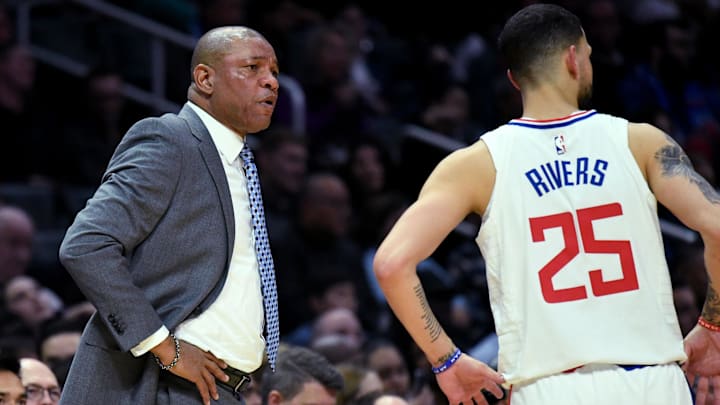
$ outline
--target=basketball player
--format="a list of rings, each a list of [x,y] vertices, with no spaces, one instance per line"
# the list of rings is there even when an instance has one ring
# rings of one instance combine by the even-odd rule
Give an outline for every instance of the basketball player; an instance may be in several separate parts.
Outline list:
[[[658,404],[691,405],[691,385],[696,383],[697,403],[714,403],[713,381],[720,373],[720,217],[720,196],[694,169],[682,149],[669,137],[651,125],[634,123],[580,107],[592,92],[591,48],[577,17],[559,6],[534,3],[509,18],[499,38],[499,47],[509,66],[508,77],[522,95],[524,116],[483,135],[479,142],[456,151],[440,162],[425,183],[416,202],[405,212],[383,242],[375,258],[375,272],[392,309],[431,362],[439,384],[451,404],[487,404],[482,391],[502,396],[499,384],[508,389],[512,404]],[[476,241],[486,261],[491,303],[499,342],[498,372],[459,351],[434,316],[415,271],[417,263],[432,254],[446,236],[471,212],[484,216]],[[671,284],[656,210],[658,201],[703,237],[710,286],[699,324],[683,340],[673,306]]]

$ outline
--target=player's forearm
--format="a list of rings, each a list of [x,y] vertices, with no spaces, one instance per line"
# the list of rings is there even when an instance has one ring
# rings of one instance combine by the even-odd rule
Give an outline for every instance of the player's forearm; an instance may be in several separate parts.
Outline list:
[[[408,269],[401,271],[384,271],[380,268],[378,281],[385,294],[388,303],[395,314],[419,347],[425,354],[432,365],[442,364],[455,351],[455,346],[435,316],[430,306],[421,283],[414,270]]]
[[[715,289],[712,284],[708,284],[706,296],[701,315],[702,318],[711,323],[715,325],[720,325],[720,297]]]
[[[705,244],[705,261],[708,277],[708,286],[701,316],[707,321],[715,325],[720,325],[720,242],[711,240],[708,237],[704,238]]]

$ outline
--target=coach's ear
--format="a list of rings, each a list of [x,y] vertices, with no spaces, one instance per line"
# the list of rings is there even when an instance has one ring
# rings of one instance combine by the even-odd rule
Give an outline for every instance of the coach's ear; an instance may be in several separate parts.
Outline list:
[[[207,65],[203,64],[197,64],[193,70],[193,82],[197,91],[202,94],[206,96],[211,95],[213,91],[214,77],[215,73],[213,68]]]

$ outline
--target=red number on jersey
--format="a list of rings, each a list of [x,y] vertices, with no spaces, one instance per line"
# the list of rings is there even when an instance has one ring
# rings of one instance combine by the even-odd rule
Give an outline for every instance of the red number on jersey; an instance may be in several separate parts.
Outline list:
[[[577,210],[576,214],[585,253],[604,254],[616,254],[619,258],[623,276],[621,279],[605,281],[602,275],[602,269],[589,270],[589,276],[593,295],[601,296],[635,290],[639,288],[638,280],[630,242],[626,240],[599,240],[595,238],[593,227],[593,221],[622,215],[622,207],[618,202],[604,205]],[[561,228],[565,247],[543,267],[538,274],[544,299],[549,303],[557,303],[578,300],[587,298],[587,292],[585,286],[557,289],[553,285],[552,279],[559,272],[576,256],[580,253],[578,237],[573,215],[570,211],[562,213],[529,219],[532,239],[535,243],[545,241],[544,230],[554,228]]]

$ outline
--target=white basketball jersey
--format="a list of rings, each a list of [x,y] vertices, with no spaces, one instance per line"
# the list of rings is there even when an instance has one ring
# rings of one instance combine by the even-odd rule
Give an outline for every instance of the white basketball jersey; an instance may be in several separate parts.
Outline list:
[[[673,304],[672,291],[657,214],[657,204],[628,146],[628,124],[626,120],[588,110],[555,120],[517,119],[483,135],[497,171],[494,189],[476,240],[486,262],[490,299],[499,340],[498,368],[510,385],[592,363],[625,364],[657,364],[685,360],[682,337]]]

